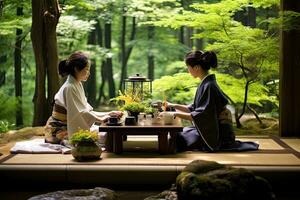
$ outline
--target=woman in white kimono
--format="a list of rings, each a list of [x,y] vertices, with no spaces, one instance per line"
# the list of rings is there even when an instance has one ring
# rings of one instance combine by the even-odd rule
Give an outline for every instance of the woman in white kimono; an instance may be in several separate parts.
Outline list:
[[[186,55],[185,62],[188,68],[189,73],[195,78],[201,79],[201,84],[198,86],[193,103],[189,105],[183,105],[171,103],[167,103],[167,106],[175,108],[177,112],[173,112],[174,117],[178,117],[184,119],[192,121],[193,125],[189,127],[185,127],[183,131],[177,136],[177,151],[190,150],[218,151],[220,150],[233,151],[258,150],[258,144],[251,142],[244,142],[236,141],[232,126],[232,119],[230,111],[226,107],[228,100],[216,82],[215,75],[209,73],[210,68],[217,68],[217,57],[215,53],[211,51],[206,52],[198,51],[191,51]]]
[[[66,80],[54,97],[54,102],[52,116],[48,120],[45,130],[46,130],[46,134],[45,141],[49,143],[61,143],[66,137],[70,138],[74,133],[80,129],[89,130],[95,122],[101,123],[107,120],[108,117],[113,116],[122,117],[122,112],[118,111],[114,111],[106,113],[102,113],[93,111],[93,108],[87,101],[83,87],[81,82],[87,80],[90,74],[90,69],[89,62],[87,56],[80,52],[76,52],[71,54],[68,59],[64,60],[59,63],[59,74],[63,77],[67,76]]]

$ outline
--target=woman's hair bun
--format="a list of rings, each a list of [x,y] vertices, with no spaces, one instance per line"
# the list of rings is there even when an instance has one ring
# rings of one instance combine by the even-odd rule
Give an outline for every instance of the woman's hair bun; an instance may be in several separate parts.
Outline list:
[[[60,61],[58,68],[59,74],[60,75],[63,77],[69,74],[70,72],[68,70],[68,62],[65,58],[65,60]]]
[[[205,67],[205,68],[209,69],[210,68],[216,68],[218,64],[217,61],[217,56],[215,52],[211,51],[206,51],[208,52],[203,53],[201,57],[202,57],[202,61]]]

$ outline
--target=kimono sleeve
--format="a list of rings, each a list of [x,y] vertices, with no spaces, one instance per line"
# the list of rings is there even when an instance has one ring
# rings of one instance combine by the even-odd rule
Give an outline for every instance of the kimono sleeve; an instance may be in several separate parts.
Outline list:
[[[212,85],[207,85],[204,89],[204,91],[201,96],[196,96],[197,106],[194,111],[190,112],[193,119],[193,122],[199,134],[209,149],[210,151],[214,151],[218,150],[219,146],[219,128],[217,115],[216,102],[216,93]]]
[[[190,112],[194,111],[194,103],[187,105],[187,107]]]
[[[75,132],[81,129],[85,130],[89,130],[92,125],[95,121],[96,120],[96,116],[91,112],[91,107],[84,101],[82,100],[85,99],[81,97],[79,92],[74,88],[72,87],[67,87],[65,93],[65,98],[67,113],[67,119],[68,131],[69,137]]]

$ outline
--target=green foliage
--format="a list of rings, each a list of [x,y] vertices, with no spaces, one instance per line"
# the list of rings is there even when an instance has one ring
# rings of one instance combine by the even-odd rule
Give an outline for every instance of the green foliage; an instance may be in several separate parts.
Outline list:
[[[11,122],[15,120],[14,114],[15,114],[16,109],[16,105],[17,101],[16,101],[15,97],[10,97],[12,96],[7,95],[7,90],[3,89],[5,88],[0,88],[0,120],[3,120]]]
[[[128,93],[124,93],[124,95],[120,90],[119,92],[119,96],[116,97],[109,100],[118,106],[120,110],[134,112],[144,112],[144,111],[146,107],[146,102],[142,102],[138,94],[132,95],[132,93],[126,94]]]
[[[14,127],[14,124],[8,123],[10,122],[0,120],[0,136],[5,133],[9,131],[10,129]]]
[[[226,95],[228,95],[233,102],[237,104],[242,104],[244,100],[245,84],[245,80],[243,79],[239,79],[235,78],[231,75],[225,74],[216,73],[216,78],[218,83]],[[258,82],[254,82],[256,83],[250,84],[249,89],[248,103],[253,104],[258,106],[262,106],[262,101],[267,101],[274,102],[273,98],[269,97],[268,92],[268,88]]]
[[[256,76],[265,69],[266,69],[276,71],[278,68],[278,62],[279,48],[278,35],[274,35],[266,30],[258,28],[253,28],[243,25],[239,22],[233,19],[235,13],[250,6],[261,7],[270,7],[277,1],[263,1],[263,3],[258,1],[240,0],[236,1],[232,0],[224,0],[217,3],[210,4],[206,3],[196,3],[191,6],[195,11],[186,10],[182,11],[182,14],[178,13],[168,17],[168,14],[162,15],[162,19],[152,23],[155,25],[176,28],[183,26],[187,26],[199,29],[203,32],[194,35],[194,38],[205,38],[212,42],[205,48],[208,50],[213,50],[217,51],[219,57],[222,62],[231,63],[250,69],[252,76]],[[240,69],[236,68],[235,72],[237,76],[242,73]],[[274,59],[275,56],[278,59]]]
[[[64,56],[66,56],[79,49],[82,51],[87,48],[87,44],[86,43],[82,43],[82,41],[86,40],[87,38],[88,33],[92,30],[95,23],[96,22],[92,20],[90,21],[86,21],[78,19],[78,17],[74,16],[60,16],[60,21],[57,26],[58,44],[58,48],[60,49],[60,53]]]
[[[98,138],[98,136],[96,132],[92,132],[88,130],[79,130],[79,131],[73,134],[70,139],[70,144],[75,145],[73,146],[77,145],[77,144],[82,142],[83,143],[90,143],[97,142]]]
[[[281,29],[286,31],[293,30],[299,30],[300,28],[300,14],[299,12],[289,11],[281,11],[279,14],[281,15],[277,18],[271,18],[264,21],[265,22],[269,23],[273,28]]]
[[[183,104],[188,104],[192,102],[194,98],[196,89],[201,82],[197,79],[193,78],[190,74],[186,73],[179,73],[172,76],[165,76],[159,79],[155,80],[153,84],[154,92],[153,97],[157,99],[163,99],[165,94],[167,101]],[[245,82],[243,79],[238,79],[230,75],[214,72],[216,76],[217,81],[220,87],[224,92],[225,94],[229,96],[232,101],[236,104],[242,104],[244,100]],[[249,92],[248,103],[253,104],[258,106],[262,106],[262,101],[267,101],[277,103],[278,101],[271,96],[268,96],[268,88],[257,82],[250,85]]]
[[[182,73],[187,72],[187,68],[184,62],[182,61],[175,61],[177,62],[173,62],[166,66],[165,71],[165,75],[173,75],[177,73]]]
[[[197,79],[192,78],[190,74],[188,73],[178,73],[171,76],[164,76],[159,79],[156,79],[153,83],[153,98],[155,99],[159,99],[163,101],[165,97],[167,101],[181,103],[191,103],[194,97],[196,89],[200,81]]]
[[[152,114],[158,111],[157,110],[157,109],[149,105],[150,106],[145,106],[144,112],[147,114]]]
[[[139,102],[129,102],[131,103],[124,104],[121,108],[121,110],[128,111],[136,113],[137,112],[144,112],[145,110],[145,105],[143,103]]]
[[[279,35],[277,31],[266,29],[262,22],[255,28],[244,25],[235,19],[236,12],[245,12],[248,8],[253,7],[256,9],[278,8],[279,0],[266,0],[262,1],[256,0],[223,0],[213,3],[202,2],[192,4],[189,9],[181,10],[171,13],[162,13],[159,20],[151,22],[157,26],[176,28],[187,26],[201,31],[193,35],[193,38],[200,38],[208,41],[205,50],[212,50],[218,53],[219,66],[218,71],[223,73],[218,75],[218,81],[220,85],[234,103],[240,104],[247,100],[248,103],[262,106],[262,101],[270,101],[277,104],[278,100],[273,96],[269,94],[268,88],[263,86],[263,84],[278,77],[279,61]],[[191,95],[187,94],[180,96],[182,90],[173,84],[176,78],[172,77],[165,82],[159,81],[161,85],[166,84],[167,89],[171,87],[173,92],[169,93],[167,97],[179,102],[186,102],[191,101]],[[245,87],[246,81],[251,82],[248,93],[248,99],[244,99]],[[295,19],[299,19],[298,13],[290,13],[291,24],[295,24]],[[271,23],[267,17],[263,22]],[[290,23],[283,22],[285,25]],[[259,80],[263,80],[262,82],[258,83]]]

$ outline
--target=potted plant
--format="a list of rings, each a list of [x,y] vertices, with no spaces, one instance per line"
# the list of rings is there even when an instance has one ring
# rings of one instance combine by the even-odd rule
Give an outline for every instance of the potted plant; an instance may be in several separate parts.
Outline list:
[[[135,96],[129,94],[123,93],[120,90],[119,92],[119,96],[116,97],[110,100],[112,101],[119,106],[119,109],[123,111],[127,111],[128,115],[130,116],[134,116],[136,119],[137,122],[138,115],[140,112],[144,112],[145,108],[145,106],[144,104],[137,95]]]
[[[70,140],[70,144],[73,146],[71,151],[74,158],[79,161],[94,160],[99,160],[102,152],[101,148],[97,145],[98,136],[96,132],[94,132],[87,130],[78,130],[80,131],[74,133],[71,137]]]
[[[128,103],[124,105],[121,109],[122,110],[127,111],[129,116],[133,116],[136,118],[136,122],[139,114],[139,113],[144,112],[145,108],[144,104],[139,102],[130,102],[132,103]]]

